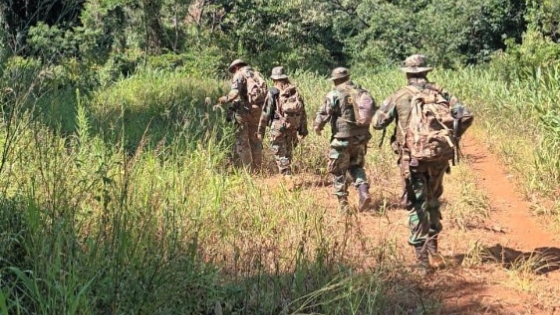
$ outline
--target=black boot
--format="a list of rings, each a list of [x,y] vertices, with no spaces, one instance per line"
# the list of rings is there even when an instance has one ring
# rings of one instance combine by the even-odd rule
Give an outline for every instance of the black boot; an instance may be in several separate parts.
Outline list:
[[[430,238],[427,242],[427,248],[429,255],[429,259],[431,267],[438,268],[442,267],[445,263],[443,258],[438,252],[438,242],[437,238]]]
[[[425,248],[422,243],[421,245],[416,245],[414,246],[416,255],[418,262],[418,270],[421,276],[424,277],[431,273],[432,270],[431,270],[430,266],[428,253],[427,248]]]
[[[368,184],[362,183],[364,184],[359,185],[358,189],[359,191],[359,210],[362,211],[366,210],[369,206],[371,201],[371,198],[368,190],[369,188]]]

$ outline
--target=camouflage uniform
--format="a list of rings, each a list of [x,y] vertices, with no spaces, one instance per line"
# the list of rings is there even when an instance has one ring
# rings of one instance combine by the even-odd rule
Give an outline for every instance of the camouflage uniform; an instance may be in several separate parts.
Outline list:
[[[404,87],[385,99],[374,118],[373,127],[378,130],[384,129],[395,119],[398,126],[392,138],[392,146],[394,151],[399,154],[398,163],[400,167],[403,184],[403,192],[409,213],[409,226],[411,233],[408,242],[417,249],[418,258],[422,264],[426,265],[428,257],[424,249],[426,243],[429,254],[437,255],[437,236],[442,231],[440,204],[439,199],[443,192],[442,182],[445,172],[449,172],[449,162],[439,163],[420,163],[412,159],[403,146],[404,142],[404,134],[402,130],[408,129],[410,108],[413,95],[410,88]],[[408,74],[408,86],[413,86],[421,90],[428,88],[437,89],[451,105],[452,116],[456,117],[460,108],[464,110],[458,137],[472,124],[473,118],[471,112],[467,109],[452,95],[447,91],[438,87],[434,84],[428,82],[426,74],[433,69],[425,66],[426,61],[424,55],[413,55],[405,60],[405,67],[401,69]]]
[[[220,103],[232,103],[228,110],[228,121],[234,119],[237,127],[235,148],[234,150],[242,165],[247,166],[254,170],[260,169],[262,162],[262,144],[257,135],[257,130],[263,104],[250,104],[246,97],[247,91],[247,81],[243,73],[250,72],[254,70],[241,59],[238,59],[233,61],[229,68],[230,73],[234,73],[231,83],[231,89],[228,95],[220,98]]]
[[[364,168],[367,145],[372,136],[369,130],[369,126],[357,126],[351,122],[355,121],[354,112],[351,104],[344,104],[344,100],[341,96],[343,88],[352,87],[360,87],[349,80],[349,71],[345,68],[337,68],[333,70],[331,81],[332,79],[335,84],[335,88],[327,94],[324,101],[318,111],[314,123],[314,129],[318,134],[323,129],[327,122],[331,122],[332,132],[330,147],[328,169],[329,173],[333,175],[334,187],[334,193],[338,198],[342,210],[347,212],[348,206],[347,196],[348,194],[348,185],[346,181],[346,175],[348,171],[353,179],[354,186],[358,189],[360,197],[359,208],[362,210],[367,208],[371,199],[369,195],[369,186]]]
[[[286,129],[284,123],[281,119],[280,113],[277,111],[277,107],[280,91],[275,87],[271,87],[268,92],[260,119],[258,130],[258,134],[263,138],[267,125],[270,125],[270,136],[271,146],[279,172],[283,175],[292,175],[291,165],[293,149],[298,145],[298,135],[303,138],[308,135],[307,124],[307,116],[304,108],[300,118],[300,126],[296,129]],[[275,83],[275,85],[279,83],[283,85],[282,90],[289,86],[293,86],[288,77],[284,72],[283,67],[275,67],[272,71],[271,78]]]

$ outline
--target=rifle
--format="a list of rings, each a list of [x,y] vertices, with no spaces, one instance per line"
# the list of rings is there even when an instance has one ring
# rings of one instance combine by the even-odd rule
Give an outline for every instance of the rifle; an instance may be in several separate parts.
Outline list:
[[[274,87],[270,88],[269,93],[272,98],[272,105],[270,108],[270,112],[268,124],[269,128],[271,126],[273,121],[275,117],[278,104],[277,99],[279,98],[277,97],[280,93],[280,92],[277,88]],[[265,98],[265,105],[268,101],[267,98],[266,100]],[[267,97],[268,99],[268,94]]]
[[[383,144],[385,136],[386,136],[386,128],[384,128],[382,132],[382,134],[379,144],[379,148],[381,148]]]
[[[460,105],[457,110],[457,112],[453,121],[454,140],[456,149],[456,159],[458,164],[460,162],[460,158],[462,154],[460,148],[460,142],[461,136],[460,138],[459,133],[461,129],[461,124],[464,114],[464,106]],[[455,159],[454,161],[453,165],[455,165]]]

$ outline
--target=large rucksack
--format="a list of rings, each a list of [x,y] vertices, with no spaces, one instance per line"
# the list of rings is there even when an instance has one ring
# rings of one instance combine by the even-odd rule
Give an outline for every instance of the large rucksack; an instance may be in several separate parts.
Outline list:
[[[408,149],[412,158],[420,162],[445,162],[454,158],[455,154],[455,148],[453,126],[453,118],[450,104],[441,94],[438,90],[432,88],[428,88],[421,90],[411,87],[409,89],[413,94],[409,116],[409,123],[407,128],[401,131],[404,133],[404,147]]]
[[[242,73],[246,80],[247,86],[247,93],[246,97],[250,104],[261,104],[265,100],[267,92],[267,85],[261,74],[257,71],[250,68],[245,68]]]
[[[352,104],[354,112],[355,121],[351,122],[352,123],[359,126],[368,126],[371,124],[375,111],[375,102],[373,98],[370,93],[366,90],[358,87],[352,86],[344,86],[339,90],[345,99],[343,102],[346,104]]]
[[[299,129],[304,109],[304,104],[303,100],[294,85],[289,85],[281,91],[280,91],[278,99],[278,104],[277,109],[279,113],[284,125],[286,129],[293,130]]]

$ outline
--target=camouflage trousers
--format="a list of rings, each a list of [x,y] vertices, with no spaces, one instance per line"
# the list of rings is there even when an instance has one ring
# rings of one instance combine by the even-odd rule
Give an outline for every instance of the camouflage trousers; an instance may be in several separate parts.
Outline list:
[[[408,174],[403,174],[406,195],[410,205],[408,223],[411,234],[408,240],[410,245],[422,245],[430,238],[436,238],[443,228],[441,221],[440,203],[439,199],[443,193],[443,177],[449,167],[447,163],[442,164],[421,164],[417,166],[408,168]]]
[[[334,189],[334,194],[340,197],[344,197],[348,195],[348,184],[346,181],[346,174],[349,173],[355,186],[357,187],[362,184],[368,184],[364,167],[368,141],[371,139],[371,135],[363,135],[346,138],[335,138],[331,141],[328,168],[329,173],[333,175]]]
[[[261,108],[252,108],[250,112],[242,114],[236,114],[235,118],[237,130],[235,148],[235,153],[242,165],[248,167],[252,170],[260,170],[262,163],[262,144],[257,135],[258,125],[260,120]]]
[[[285,130],[285,129],[281,121],[276,120],[272,122],[270,130],[271,149],[274,155],[276,163],[280,173],[283,175],[291,175],[292,171],[291,166],[293,149],[298,145],[297,130]]]

